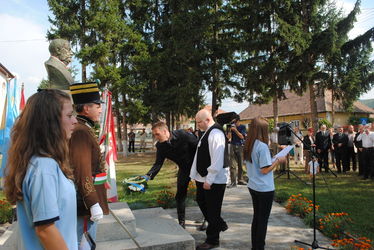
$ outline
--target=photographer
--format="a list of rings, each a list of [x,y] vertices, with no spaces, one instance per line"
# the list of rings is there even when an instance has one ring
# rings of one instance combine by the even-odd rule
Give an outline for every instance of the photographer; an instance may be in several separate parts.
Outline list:
[[[231,182],[228,188],[235,187],[237,184],[242,185],[248,184],[244,181],[243,176],[243,146],[246,135],[246,130],[245,126],[239,123],[240,119],[240,115],[237,115],[228,126],[231,126],[227,129],[229,130],[227,135],[229,142],[230,170],[230,174]],[[236,167],[237,163],[237,169]],[[235,163],[236,160],[236,164]]]

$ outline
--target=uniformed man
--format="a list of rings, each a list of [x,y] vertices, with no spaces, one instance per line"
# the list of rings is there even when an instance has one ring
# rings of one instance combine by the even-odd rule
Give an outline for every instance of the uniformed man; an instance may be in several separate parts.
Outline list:
[[[77,191],[77,207],[78,219],[77,223],[78,245],[81,241],[85,223],[87,226],[87,230],[94,240],[96,237],[96,231],[97,223],[104,215],[109,213],[106,191],[104,184],[106,180],[106,176],[105,165],[101,155],[97,137],[95,134],[95,123],[99,121],[102,110],[99,91],[97,83],[80,83],[69,86],[77,115],[78,124],[75,127],[70,140],[69,145],[70,161],[73,168]]]

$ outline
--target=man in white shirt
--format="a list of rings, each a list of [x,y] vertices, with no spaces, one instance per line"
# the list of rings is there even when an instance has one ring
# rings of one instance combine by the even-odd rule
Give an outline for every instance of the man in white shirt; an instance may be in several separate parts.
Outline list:
[[[363,157],[363,165],[364,163],[363,170],[363,175],[364,175],[363,179],[368,179],[369,177],[374,178],[374,132],[370,131],[370,129],[373,130],[372,124],[367,124],[364,128],[364,132],[359,135],[358,134],[357,141],[362,141],[362,145],[363,151],[362,149]]]
[[[228,176],[228,163],[225,154],[225,150],[227,150],[227,143],[224,131],[221,126],[215,123],[209,111],[205,109],[202,109],[196,115],[196,122],[199,129],[206,132],[200,138],[192,165],[190,174],[190,178],[195,180],[197,188],[196,199],[199,206],[204,216],[208,222],[208,226],[206,232],[207,238],[203,244],[198,245],[196,249],[211,249],[219,246],[219,235],[221,231],[225,231],[228,227],[226,223],[221,217],[221,209]]]

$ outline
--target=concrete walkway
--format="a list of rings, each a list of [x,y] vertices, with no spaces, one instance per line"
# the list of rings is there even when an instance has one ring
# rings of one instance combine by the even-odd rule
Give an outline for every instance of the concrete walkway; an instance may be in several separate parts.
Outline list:
[[[247,250],[251,248],[250,232],[253,213],[252,201],[248,190],[246,186],[240,186],[230,189],[226,189],[222,212],[222,216],[229,226],[228,230],[220,234],[220,247],[216,249]],[[295,239],[310,244],[313,242],[313,229],[306,227],[300,218],[287,214],[286,209],[274,201],[269,221],[266,242],[266,249],[289,249],[296,246],[307,249],[312,247],[294,243]],[[195,239],[197,245],[203,242],[206,236],[204,232],[197,231],[196,229],[200,224],[194,222],[197,220],[201,220],[202,216],[198,207],[187,207],[186,212],[186,229]],[[325,237],[318,231],[316,231],[316,239],[320,247],[328,247],[332,248],[330,244],[332,241]],[[172,217],[177,218],[176,209],[168,209],[166,210]]]

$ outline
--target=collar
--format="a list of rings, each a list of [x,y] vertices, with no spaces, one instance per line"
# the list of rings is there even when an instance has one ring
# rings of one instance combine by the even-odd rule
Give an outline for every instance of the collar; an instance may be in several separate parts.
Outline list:
[[[77,115],[77,120],[80,121],[89,127],[92,128],[95,126],[95,122],[88,118],[88,117],[81,115]]]

